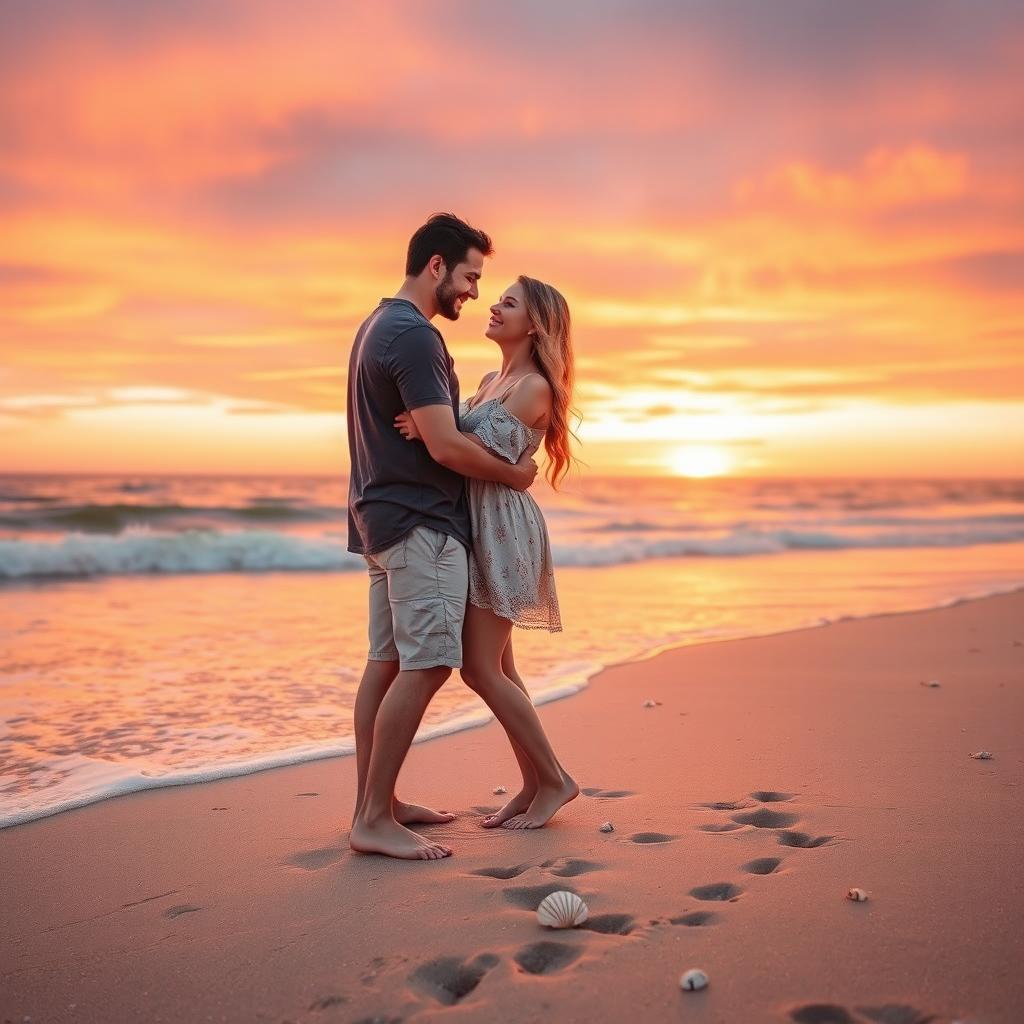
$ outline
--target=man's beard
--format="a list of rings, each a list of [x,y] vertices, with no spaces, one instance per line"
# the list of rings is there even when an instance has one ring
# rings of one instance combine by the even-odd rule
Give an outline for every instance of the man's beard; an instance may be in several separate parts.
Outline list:
[[[452,275],[449,271],[436,288],[435,293],[439,313],[447,319],[454,321],[459,318],[460,313],[455,304],[461,294],[452,283]]]

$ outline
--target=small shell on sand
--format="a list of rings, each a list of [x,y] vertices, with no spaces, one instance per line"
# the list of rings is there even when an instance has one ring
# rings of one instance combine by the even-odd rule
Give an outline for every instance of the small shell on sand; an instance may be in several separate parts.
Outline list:
[[[941,686],[941,684],[938,680],[934,680],[921,681],[919,685],[930,688],[937,688]]]
[[[614,831],[614,826],[610,821],[606,821],[599,826],[598,830],[603,833],[610,833]]]
[[[707,975],[702,969],[688,969],[681,977],[679,982],[680,988],[686,991],[694,991],[705,988],[710,983]]]
[[[493,794],[498,795],[502,795],[507,793],[506,787],[500,785],[495,787],[492,791]]]
[[[970,754],[970,757],[974,759],[981,759],[983,760],[992,759],[994,755],[989,751],[985,750],[981,750]]]
[[[860,888],[855,887],[848,890],[846,897],[849,900],[859,902],[867,901],[869,897],[867,892]]]
[[[543,926],[559,929],[572,928],[586,921],[589,913],[588,907],[579,896],[571,892],[563,890],[551,893],[542,900],[536,911],[538,922]]]
[[[652,708],[658,706],[661,702],[651,699],[646,699],[643,703],[643,707],[648,708]]]

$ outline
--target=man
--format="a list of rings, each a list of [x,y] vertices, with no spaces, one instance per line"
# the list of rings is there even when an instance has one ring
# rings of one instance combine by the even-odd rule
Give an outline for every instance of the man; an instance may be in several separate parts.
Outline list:
[[[370,648],[355,707],[358,790],[350,842],[353,850],[408,859],[436,859],[450,855],[450,848],[417,835],[407,824],[450,821],[454,816],[397,800],[394,792],[398,774],[430,699],[462,661],[461,636],[467,596],[470,526],[463,485],[465,476],[497,481],[523,491],[532,483],[538,467],[527,455],[514,466],[495,457],[458,432],[459,387],[452,359],[432,319],[439,314],[454,322],[466,301],[477,298],[484,258],[492,253],[491,238],[450,214],[437,214],[414,233],[408,248],[405,282],[394,298],[384,299],[356,334],[349,365],[347,414],[351,470],[349,494],[349,549],[365,556],[370,574]],[[408,444],[394,426],[395,416],[408,409],[425,444]]]

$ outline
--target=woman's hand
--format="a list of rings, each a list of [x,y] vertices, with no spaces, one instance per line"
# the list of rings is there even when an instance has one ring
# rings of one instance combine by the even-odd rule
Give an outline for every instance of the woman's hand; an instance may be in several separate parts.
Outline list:
[[[408,440],[422,440],[421,436],[409,411],[404,411],[395,417],[394,424],[401,434]]]

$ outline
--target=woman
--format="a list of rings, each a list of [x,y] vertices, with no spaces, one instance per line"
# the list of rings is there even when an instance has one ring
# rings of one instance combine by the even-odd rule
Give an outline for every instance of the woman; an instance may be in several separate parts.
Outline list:
[[[515,665],[511,638],[512,626],[561,630],[550,545],[543,516],[531,496],[496,483],[469,478],[467,488],[473,535],[468,603],[463,634],[464,663],[461,672],[464,681],[485,701],[507,732],[523,776],[522,789],[498,811],[482,820],[483,827],[541,828],[561,806],[578,796],[578,786],[558,762]],[[477,443],[514,464],[527,449],[532,455],[543,441],[549,461],[547,477],[555,487],[571,464],[569,416],[574,376],[569,309],[562,295],[551,286],[521,275],[493,307],[485,335],[501,348],[502,368],[483,377],[476,394],[460,406],[461,429]],[[402,412],[395,425],[410,440],[419,437],[410,414]]]

